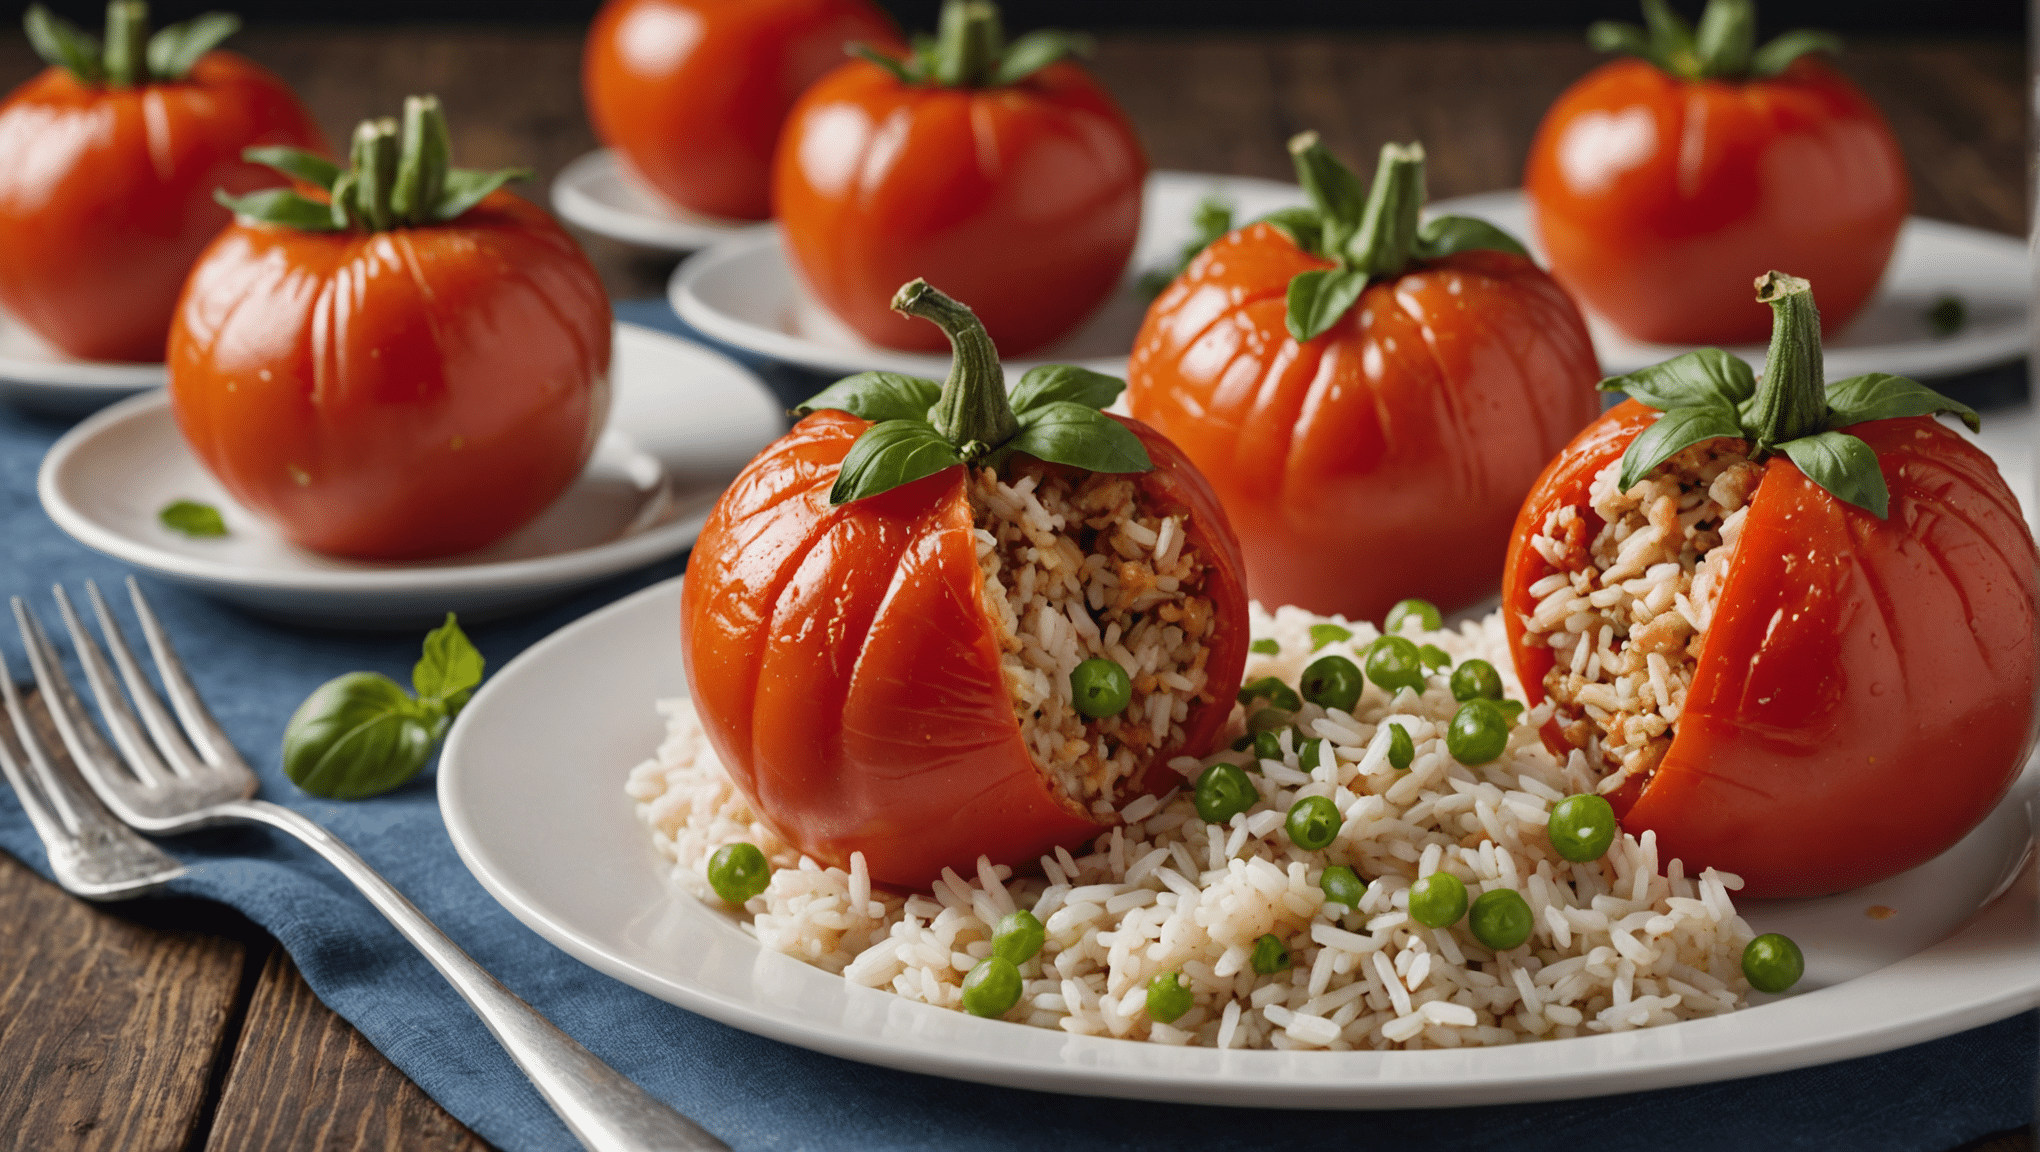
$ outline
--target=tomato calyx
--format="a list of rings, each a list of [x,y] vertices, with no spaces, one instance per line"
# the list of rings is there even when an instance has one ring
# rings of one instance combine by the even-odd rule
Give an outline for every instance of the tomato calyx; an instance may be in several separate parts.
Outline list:
[[[242,26],[238,15],[213,11],[149,34],[148,5],[142,0],[114,0],[108,5],[103,48],[99,39],[35,3],[24,14],[24,28],[33,49],[46,63],[66,69],[81,84],[122,89],[154,82],[174,82],[184,79],[198,60]]]
[[[1758,48],[1755,42],[1756,15],[1753,0],[1709,0],[1697,28],[1686,23],[1662,0],[1642,0],[1646,26],[1601,20],[1589,26],[1588,41],[1595,50],[1640,56],[1667,74],[1691,81],[1706,79],[1746,80],[1776,77],[1801,56],[1817,51],[1838,52],[1841,46],[1839,38],[1828,32],[1804,29],[1789,31]]]
[[[1631,374],[1602,380],[1602,391],[1622,392],[1663,414],[1632,441],[1623,455],[1617,487],[1626,492],[1672,455],[1700,441],[1721,437],[1746,440],[1753,464],[1781,452],[1809,479],[1835,497],[1886,519],[1890,496],[1875,452],[1861,439],[1839,429],[1872,420],[1953,413],[1975,431],[1981,424],[1974,410],[1909,378],[1876,372],[1824,385],[1818,313],[1808,281],[1772,270],[1756,280],[1757,299],[1774,309],[1773,332],[1761,383],[1746,362],[1718,348],[1702,348]]]
[[[1348,312],[1371,280],[1399,277],[1413,261],[1438,259],[1469,249],[1495,249],[1528,257],[1525,248],[1502,229],[1472,217],[1444,216],[1420,223],[1425,197],[1425,153],[1421,143],[1383,145],[1373,185],[1364,191],[1353,172],[1324,148],[1316,131],[1306,131],[1291,139],[1288,146],[1310,205],[1277,210],[1261,218],[1302,250],[1335,263],[1336,267],[1299,272],[1288,284],[1286,326],[1291,337],[1302,343],[1323,334]]]
[[[982,324],[967,306],[918,279],[902,287],[891,302],[895,312],[932,321],[947,334],[955,354],[945,383],[888,372],[865,372],[840,380],[793,410],[796,417],[827,409],[844,411],[873,423],[852,444],[829,495],[834,506],[873,496],[958,465],[997,467],[1015,452],[1092,472],[1137,474],[1155,467],[1137,435],[1101,411],[1125,389],[1123,380],[1071,365],[1044,365],[1028,370],[1008,397],[996,350]]]
[[[1090,54],[1094,43],[1088,35],[1057,30],[1037,30],[1007,44],[998,6],[988,0],[945,0],[935,36],[916,34],[911,52],[904,60],[888,56],[866,43],[849,44],[849,52],[883,68],[905,85],[971,88],[1008,87],[1065,58]]]
[[[448,128],[436,96],[407,97],[401,131],[396,121],[386,117],[361,122],[354,135],[348,169],[314,153],[281,145],[245,149],[242,158],[326,191],[327,201],[315,200],[289,188],[266,189],[237,197],[217,190],[214,199],[244,219],[311,232],[343,231],[358,227],[372,232],[452,222],[510,180],[531,178],[530,169],[515,168],[492,171],[451,168]]]

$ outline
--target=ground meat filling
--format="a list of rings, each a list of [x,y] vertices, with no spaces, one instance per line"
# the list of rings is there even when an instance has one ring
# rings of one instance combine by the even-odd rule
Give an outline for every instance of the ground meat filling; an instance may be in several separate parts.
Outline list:
[[[1529,588],[1538,605],[1524,617],[1527,643],[1551,646],[1555,661],[1543,682],[1564,736],[1605,774],[1598,788],[1611,793],[1632,778],[1647,778],[1666,754],[1690,686],[1700,646],[1730,566],[1745,513],[1764,473],[1749,460],[1745,441],[1723,438],[1699,442],[1672,456],[1626,492],[1616,490],[1620,461],[1599,472],[1590,490],[1591,509],[1604,526],[1589,539],[1590,521],[1574,506],[1551,512],[1531,544],[1555,570]]]
[[[989,468],[974,472],[970,489],[986,609],[1000,627],[1003,671],[1025,739],[1051,784],[1075,805],[1107,821],[1119,806],[1118,790],[1135,779],[1156,750],[1179,746],[1189,708],[1204,695],[1214,609],[1205,588],[1206,562],[1186,539],[1186,515],[1147,508],[1132,476],[1093,473],[1074,484],[1062,473],[1022,458],[1002,477]],[[1074,709],[1070,673],[1083,660],[1101,656],[1119,662],[1132,680],[1132,700],[1119,715],[1089,720]]]

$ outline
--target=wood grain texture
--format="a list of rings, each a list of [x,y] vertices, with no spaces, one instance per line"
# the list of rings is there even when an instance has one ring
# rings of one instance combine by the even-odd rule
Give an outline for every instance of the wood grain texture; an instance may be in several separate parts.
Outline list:
[[[490,1147],[432,1101],[336,1014],[318,1001],[285,952],[273,949],[257,980],[206,1148],[210,1152],[279,1149],[364,1152],[401,1148],[413,1152],[484,1152]]]

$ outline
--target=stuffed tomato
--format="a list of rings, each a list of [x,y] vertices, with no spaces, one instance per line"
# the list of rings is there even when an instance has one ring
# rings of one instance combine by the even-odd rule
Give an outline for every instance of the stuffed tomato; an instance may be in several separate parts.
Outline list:
[[[1008,399],[992,343],[968,309],[917,280],[900,291],[894,306],[938,325],[955,341],[956,363],[946,384],[876,372],[848,378],[809,401],[797,427],[753,461],[718,502],[692,554],[682,606],[688,683],[703,725],[731,777],[772,832],[813,858],[839,867],[860,851],[877,881],[923,889],[948,867],[968,874],[978,856],[1024,868],[1053,847],[1078,844],[1111,826],[1131,799],[1179,782],[1165,762],[1209,752],[1233,706],[1249,639],[1238,546],[1209,485],[1167,440],[1139,423],[1102,414],[1121,382],[1065,365],[1031,370]]]
[[[2009,786],[2035,743],[2036,551],[2017,501],[1988,457],[1932,416],[1974,412],[1907,379],[1875,373],[1822,386],[1818,319],[1806,281],[1771,272],[1758,285],[1778,316],[1761,385],[1742,361],[1709,348],[1604,384],[1632,396],[1584,432],[1541,476],[1515,527],[1503,589],[1504,618],[1520,680],[1533,705],[1548,696],[1557,705],[1544,739],[1558,754],[1582,753],[1630,832],[1655,831],[1663,855],[1740,874],[1752,896],[1817,896],[1889,877],[1939,854],[1981,821]]]

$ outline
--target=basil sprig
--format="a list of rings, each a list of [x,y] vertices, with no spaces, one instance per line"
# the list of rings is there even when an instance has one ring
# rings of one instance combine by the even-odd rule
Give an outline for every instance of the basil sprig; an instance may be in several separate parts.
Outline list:
[[[1624,393],[1663,414],[1633,440],[1623,455],[1617,486],[1625,492],[1678,451],[1709,438],[1738,438],[1749,442],[1753,462],[1780,451],[1813,482],[1842,500],[1886,519],[1890,497],[1875,452],[1864,441],[1839,429],[1868,421],[1948,413],[1959,416],[1973,431],[1981,427],[1974,410],[1911,379],[1883,373],[1866,374],[1822,385],[1819,320],[1808,281],[1773,271],[1757,279],[1758,299],[1774,308],[1774,327],[1762,383],[1745,361],[1717,348],[1701,348],[1631,374],[1602,380],[1601,390]]]
[[[531,170],[518,168],[491,171],[451,168],[449,136],[443,112],[435,96],[407,97],[402,126],[390,117],[363,121],[354,134],[349,167],[342,167],[314,153],[283,146],[250,147],[242,158],[328,192],[323,203],[288,188],[266,189],[239,196],[216,190],[215,199],[241,217],[310,232],[342,231],[357,227],[373,231],[446,223],[458,218],[508,181],[530,178]]]
[[[1688,80],[1711,79],[1760,79],[1778,75],[1800,57],[1815,51],[1838,52],[1841,40],[1829,32],[1802,29],[1789,31],[1758,48],[1755,42],[1756,14],[1753,0],[1709,0],[1697,28],[1686,23],[1662,0],[1641,0],[1646,26],[1599,20],[1588,28],[1588,43],[1597,50],[1640,56],[1666,73]]]
[[[1042,365],[1027,371],[1008,396],[994,346],[976,316],[965,306],[918,279],[903,287],[891,302],[894,310],[936,323],[950,339],[955,354],[946,383],[889,372],[868,372],[841,379],[794,409],[796,417],[833,408],[873,422],[852,444],[829,494],[833,506],[873,496],[958,465],[998,467],[1017,451],[1045,461],[1107,474],[1151,471],[1153,464],[1137,435],[1100,410],[1112,403],[1126,386],[1122,380],[1073,365]]]
[[[1312,340],[1336,324],[1352,307],[1372,279],[1398,277],[1414,261],[1429,261],[1470,249],[1492,249],[1528,256],[1523,246],[1503,230],[1475,218],[1446,216],[1419,223],[1425,198],[1423,149],[1420,143],[1383,145],[1372,187],[1363,188],[1355,174],[1324,148],[1316,132],[1303,132],[1288,142],[1299,178],[1311,204],[1278,210],[1261,218],[1304,251],[1335,262],[1336,267],[1302,272],[1293,277],[1287,289],[1286,329],[1298,342]]]
[[[1055,30],[1038,30],[1007,43],[998,6],[988,0],[944,0],[935,37],[917,33],[908,57],[897,60],[864,43],[851,43],[846,50],[885,69],[903,84],[969,88],[1008,87],[1062,59],[1090,54],[1094,43],[1088,35]]]
[[[1138,292],[1145,298],[1153,299],[1186,270],[1192,261],[1213,243],[1233,230],[1234,222],[1234,208],[1230,202],[1216,195],[1207,195],[1200,200],[1192,214],[1192,236],[1180,249],[1174,261],[1168,264],[1152,268],[1141,275],[1137,283]]]
[[[149,34],[148,5],[140,0],[115,0],[108,4],[104,42],[35,3],[24,14],[24,28],[33,49],[46,63],[67,69],[81,84],[127,88],[154,82],[174,82],[184,79],[200,58],[241,28],[241,19],[229,13],[209,12]]]
[[[425,766],[453,720],[484,676],[485,662],[448,613],[445,624],[428,634],[412,675],[415,697],[388,676],[373,672],[350,672],[320,685],[300,706],[287,724],[283,744],[283,766],[287,776],[305,792],[332,799],[358,799],[386,792],[407,782]]]

